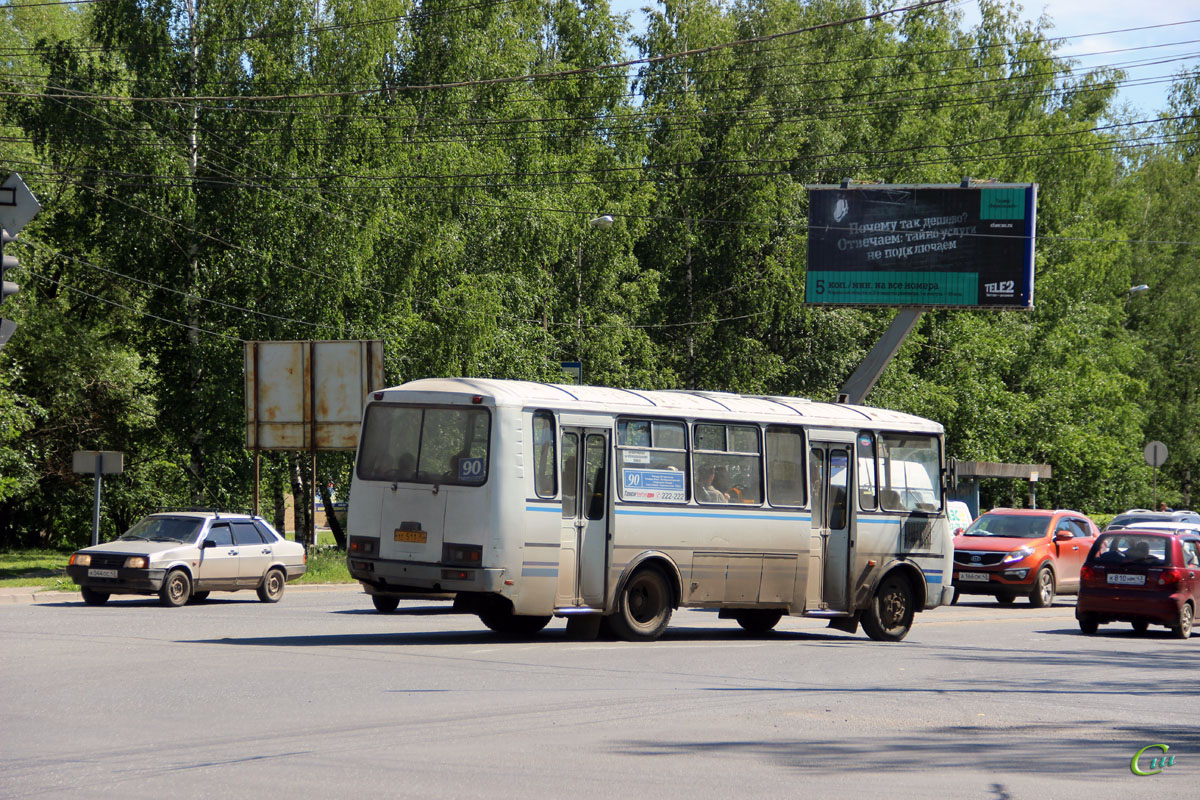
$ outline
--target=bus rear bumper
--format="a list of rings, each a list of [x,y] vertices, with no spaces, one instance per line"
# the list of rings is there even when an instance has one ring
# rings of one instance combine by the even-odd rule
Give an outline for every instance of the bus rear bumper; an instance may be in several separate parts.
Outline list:
[[[392,594],[399,593],[428,593],[465,592],[498,593],[503,586],[504,569],[470,568],[408,561],[360,557],[352,555],[347,560],[351,576],[362,583],[368,592]]]

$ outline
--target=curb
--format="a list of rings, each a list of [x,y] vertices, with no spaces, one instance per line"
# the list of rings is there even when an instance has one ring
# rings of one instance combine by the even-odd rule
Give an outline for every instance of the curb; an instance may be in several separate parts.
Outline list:
[[[74,602],[83,602],[79,592],[46,590],[35,587],[18,587],[6,588],[0,587],[0,605],[13,604],[28,604]],[[361,590],[360,584],[356,583],[335,584],[288,584],[286,592],[336,591]]]

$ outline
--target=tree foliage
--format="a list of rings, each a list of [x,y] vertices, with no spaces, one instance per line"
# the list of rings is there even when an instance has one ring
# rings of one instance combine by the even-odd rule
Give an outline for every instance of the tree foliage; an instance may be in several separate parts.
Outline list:
[[[895,15],[865,0],[666,0],[638,35],[601,0],[520,0],[463,4],[457,0],[124,0],[61,6],[15,2],[0,7],[0,82],[8,97],[0,116],[0,170],[21,172],[46,207],[22,237],[23,292],[4,309],[21,327],[0,355],[0,542],[79,543],[85,536],[90,484],[68,468],[73,449],[124,449],[128,470],[107,489],[107,524],[118,527],[155,504],[249,505],[255,486],[244,434],[242,343],[254,340],[384,338],[388,382],[451,374],[554,380],[561,361],[582,361],[588,383],[832,397],[890,321],[890,311],[805,306],[807,185],[845,180],[956,184],[963,176],[1040,184],[1036,308],[1028,313],[927,312],[869,399],[944,423],[951,457],[1053,465],[1041,501],[1102,513],[1151,502],[1141,447],[1150,438],[1167,442],[1172,458],[1157,477],[1162,498],[1187,505],[1199,460],[1195,315],[1200,312],[1197,119],[1200,75],[1181,74],[1151,146],[1129,146],[1145,129],[1118,125],[1113,71],[1076,72],[1059,54],[1048,22],[1024,23],[1009,4],[987,1],[974,28],[944,4]],[[272,506],[298,473],[284,457],[265,458],[260,487]],[[349,461],[335,456],[317,469],[320,482],[348,483]],[[1011,487],[987,486],[984,503],[1011,501]]]

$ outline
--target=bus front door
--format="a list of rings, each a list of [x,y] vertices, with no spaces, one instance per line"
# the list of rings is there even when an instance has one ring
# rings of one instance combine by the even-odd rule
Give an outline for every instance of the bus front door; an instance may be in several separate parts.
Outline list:
[[[603,609],[608,561],[608,489],[607,470],[609,454],[609,431],[604,429],[564,427],[562,435],[562,478],[563,494],[559,568],[555,606],[560,609]]]
[[[855,485],[849,444],[812,442],[810,450],[810,486],[813,511],[813,549],[820,548],[819,585],[820,606],[831,610],[842,611],[849,610],[848,592],[851,542],[849,517],[851,490]],[[810,586],[809,599],[816,599],[812,586],[815,577],[811,568],[809,574]]]

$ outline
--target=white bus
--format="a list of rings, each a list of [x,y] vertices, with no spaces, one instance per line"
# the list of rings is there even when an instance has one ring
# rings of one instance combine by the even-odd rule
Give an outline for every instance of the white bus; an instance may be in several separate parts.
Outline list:
[[[952,543],[943,505],[944,455],[942,426],[926,419],[876,408],[697,391],[640,391],[487,379],[427,379],[376,392],[367,398],[349,504],[347,565],[383,613],[396,610],[400,597],[453,594],[458,610],[477,614],[488,628],[510,635],[533,635],[558,615],[577,633],[603,629],[625,640],[656,640],[679,606],[713,608],[754,634],[769,631],[784,614],[826,617],[832,627],[855,633],[860,622],[870,638],[897,642],[907,634],[915,612],[951,601]]]

